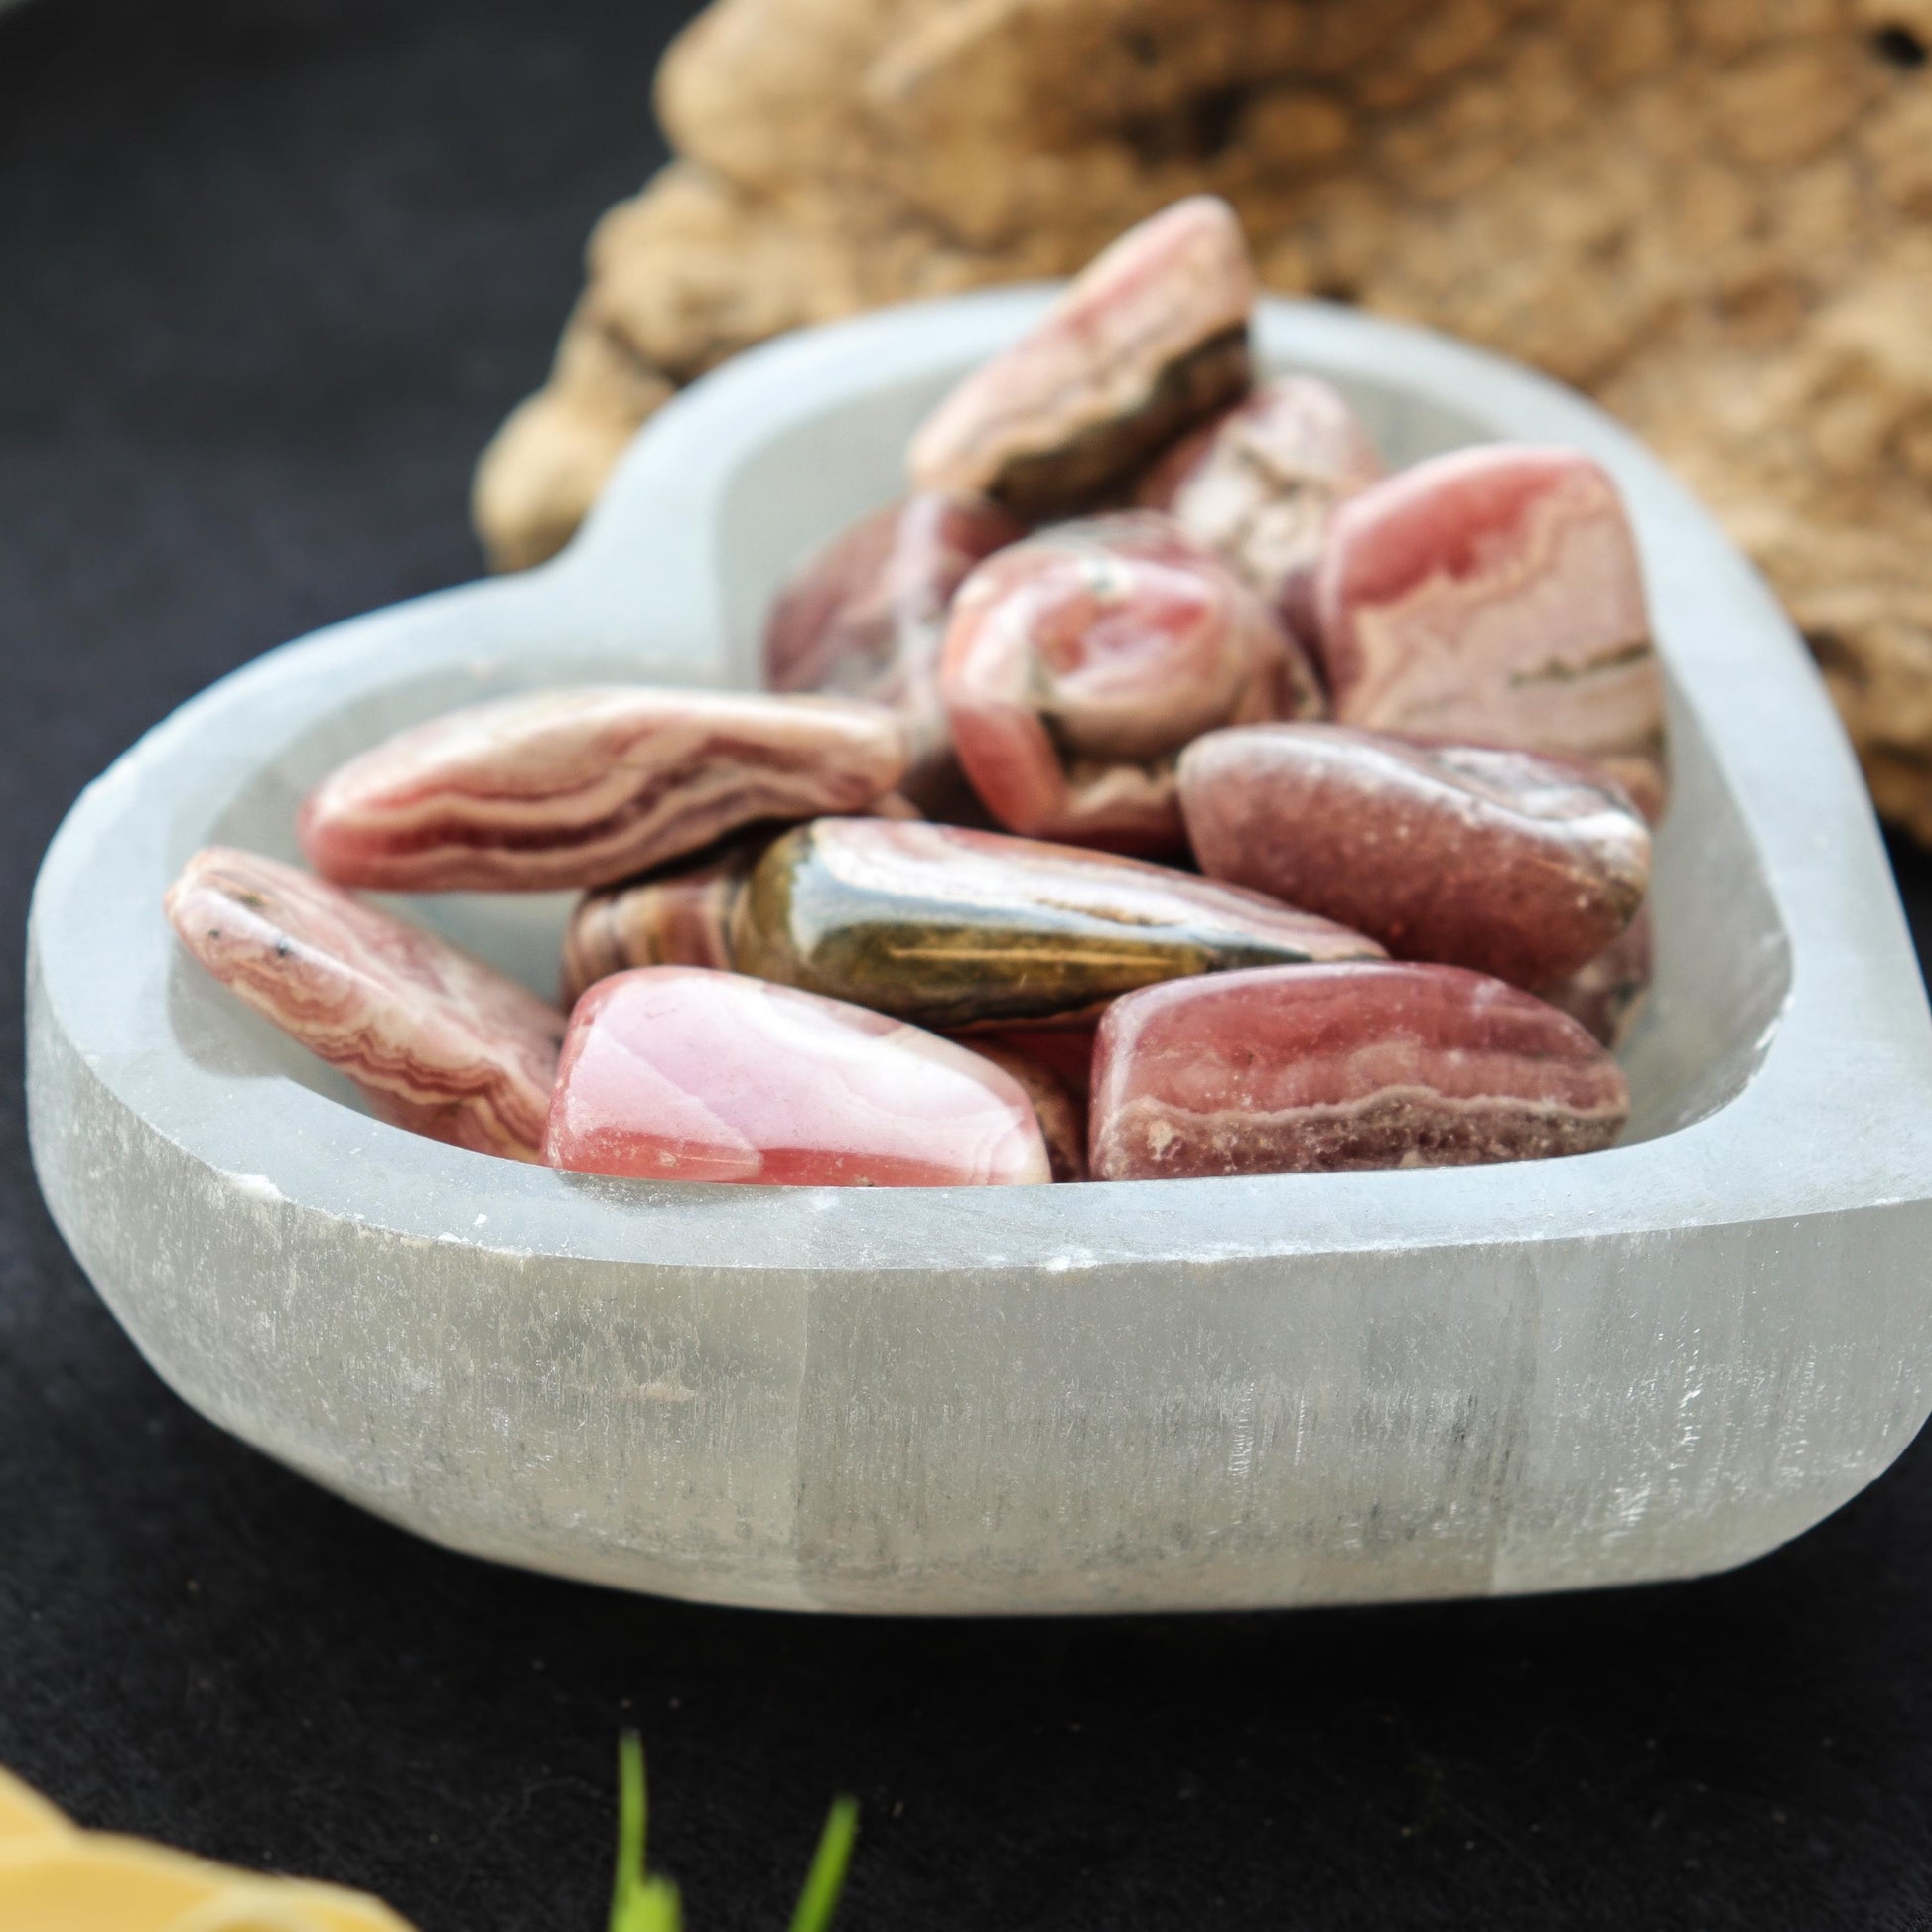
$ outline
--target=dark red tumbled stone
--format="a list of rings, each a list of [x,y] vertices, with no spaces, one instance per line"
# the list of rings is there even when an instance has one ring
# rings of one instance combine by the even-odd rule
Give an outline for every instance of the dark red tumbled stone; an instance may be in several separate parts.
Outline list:
[[[916,796],[941,796],[947,779],[958,781],[936,676],[946,615],[956,590],[977,562],[1026,535],[1026,525],[989,499],[927,493],[891,504],[853,525],[806,561],[784,586],[770,611],[764,638],[765,682],[776,692],[814,692],[866,698],[898,711],[906,727],[909,763],[904,786]]]
[[[1605,1046],[1615,1051],[1630,1035],[1647,1000],[1653,973],[1653,921],[1647,900],[1626,928],[1603,952],[1564,979],[1537,989],[1540,997],[1580,1022]]]
[[[1623,793],[1584,766],[1505,749],[1413,742],[1329,724],[1272,724],[1210,733],[1189,746],[1178,766],[1182,808],[1195,857],[1208,875],[1257,890],[1371,935],[1395,957],[1464,965],[1534,990],[1581,968],[1607,948],[1633,917],[1648,885],[1651,845],[1648,830]]]
[[[1089,1160],[1095,1179],[1113,1180],[1480,1164],[1583,1153],[1609,1146],[1628,1117],[1628,1091],[1620,1068],[1578,1023],[1527,993],[1458,967],[1363,962],[1288,969],[1262,968],[1151,986],[1114,1002],[1097,1030]]]

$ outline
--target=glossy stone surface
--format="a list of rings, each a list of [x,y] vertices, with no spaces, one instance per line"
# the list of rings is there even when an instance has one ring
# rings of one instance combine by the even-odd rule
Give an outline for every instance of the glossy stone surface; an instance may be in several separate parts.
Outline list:
[[[1316,583],[1316,613],[1334,717],[1342,722],[1382,730],[1644,763],[1662,772],[1664,696],[1633,533],[1615,483],[1595,460],[1573,449],[1489,445],[1424,461],[1351,498],[1335,511]]]
[[[1136,488],[1137,503],[1173,514],[1189,534],[1221,555],[1311,643],[1314,642],[1313,576],[1335,505],[1386,476],[1385,464],[1365,427],[1337,388],[1315,377],[1294,374],[1266,383],[1217,419],[1178,443],[1153,466]]]
[[[1173,761],[1187,741],[1219,725],[1313,713],[1320,705],[1311,667],[1271,611],[1225,564],[1161,514],[1143,510],[1056,525],[999,553],[973,571],[953,602],[940,668],[940,684],[959,760],[993,818],[1016,833],[1130,852],[1171,853],[1182,843]]]
[[[1032,520],[1041,520],[1081,509],[1180,434],[1246,392],[1251,378],[1248,327],[1255,292],[1254,273],[1236,215],[1217,197],[1183,199],[1130,230],[1094,259],[1030,334],[964,378],[920,428],[908,453],[908,471],[915,489],[990,494]]]
[[[1330,724],[1278,724],[1212,733],[1190,745],[1179,763],[1179,788],[1190,844],[1204,872],[1338,920],[1377,939],[1393,957],[1464,965],[1533,990],[1575,971],[1603,952],[1628,924],[1647,891],[1651,859],[1650,833],[1625,796],[1584,765],[1496,748],[1415,743]]]
[[[1239,889],[1139,861],[950,826],[861,819],[823,819],[785,834],[763,855],[738,906],[732,945],[738,970],[813,990],[939,1029],[1051,1022],[1078,1025],[1122,993],[1158,980],[1242,966],[1381,956],[1373,940]]]
[[[564,1004],[569,1008],[595,981],[629,968],[651,965],[683,965],[730,969],[730,919],[746,881],[771,835],[756,833],[708,849],[689,861],[586,895],[573,911],[565,933],[562,974]]]
[[[1250,971],[1151,987],[1117,1002],[1101,1020],[1096,1044],[1090,1151],[1094,1178],[1112,1180],[1484,1164],[1582,1153],[1609,1146],[1627,1119],[1629,1094],[1619,1067],[1578,1023],[1520,990],[1462,968],[1388,962]]]
[[[443,941],[292,867],[254,854],[218,847],[202,850],[185,867],[165,897],[166,914],[183,944],[210,973],[302,1045],[348,1076],[382,1118],[419,1134],[481,1152],[534,1161],[539,1155],[563,1028],[562,1016],[514,982]]]
[[[656,1179],[826,1186],[939,1186],[1042,1183],[1049,1178],[1048,1159],[1032,1102],[1011,1075],[967,1048],[882,1015],[784,987],[697,967],[640,968],[601,981],[578,1003],[564,1046],[544,1151],[550,1166],[579,1172]]]
[[[1088,1123],[1083,1079],[1079,1092],[1047,1061],[1014,1045],[1001,1035],[970,1035],[961,1042],[1009,1074],[1032,1101],[1047,1152],[1051,1178],[1055,1182],[1079,1181],[1088,1178],[1087,1141]]]
[[[897,784],[906,763],[902,728],[884,707],[843,699],[612,685],[543,690],[457,710],[398,735],[335,770],[305,800],[298,823],[303,849],[316,869],[341,884],[395,891],[539,891],[602,886],[690,853],[749,823],[864,808]]]
[[[919,494],[882,508],[834,538],[787,579],[768,616],[763,642],[765,681],[773,690],[832,693],[869,699],[897,711],[906,727],[908,762],[904,787],[923,802],[945,803],[960,783],[937,682],[938,658],[951,598],[975,563],[1026,535],[1026,525],[987,498]]]
[[[1536,989],[1541,998],[1578,1021],[1605,1047],[1614,1050],[1623,1045],[1641,1015],[1650,990],[1654,965],[1654,925],[1647,900],[1621,934],[1600,954],[1565,978]]]

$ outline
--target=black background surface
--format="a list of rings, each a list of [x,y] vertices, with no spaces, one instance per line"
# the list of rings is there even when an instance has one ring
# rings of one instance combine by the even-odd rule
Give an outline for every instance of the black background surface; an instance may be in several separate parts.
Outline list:
[[[1923,1445],[1831,1523],[1748,1571],[1696,1585],[1558,1599],[1304,1615],[1016,1625],[821,1622],[657,1603],[501,1572],[419,1545],[289,1476],[202,1424],[155,1381],[95,1300],[46,1219],[25,1156],[16,1028],[0,1055],[0,1755],[80,1816],[227,1859],[371,1886],[432,1932],[593,1932],[607,1895],[614,1736],[638,1725],[652,1754],[654,1851],[703,1928],[780,1927],[830,1792],[856,1790],[866,1814],[847,1927],[1932,1927],[1932,1455]],[[477,573],[463,505],[474,453],[544,368],[593,217],[655,162],[646,80],[678,8],[605,0],[42,0],[0,21],[0,855],[6,1011],[18,1012],[19,936],[37,858],[77,788],[177,702],[255,652],[328,621]],[[1932,923],[1932,865],[1898,853],[1914,917]]]

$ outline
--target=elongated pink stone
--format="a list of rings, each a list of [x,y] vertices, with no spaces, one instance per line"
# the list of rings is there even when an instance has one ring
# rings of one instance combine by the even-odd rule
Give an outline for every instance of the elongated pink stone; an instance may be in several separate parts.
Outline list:
[[[1227,204],[1211,196],[1184,198],[1122,235],[1081,273],[1030,335],[962,380],[918,431],[908,454],[908,471],[915,489],[992,495],[1034,521],[1081,509],[1183,432],[1245,392],[1252,378],[1247,330],[1255,292],[1254,272],[1237,218]]]
[[[484,1153],[538,1161],[564,1026],[562,1015],[515,983],[446,943],[293,867],[246,852],[216,847],[193,857],[166,895],[166,913],[183,944],[212,975],[305,1047],[349,1076],[383,1119],[420,1134]]]
[[[1416,743],[1331,724],[1276,724],[1211,733],[1191,744],[1179,762],[1179,789],[1190,842],[1203,871],[1321,914],[1375,937],[1394,957],[1463,965],[1534,990],[1577,970],[1608,948],[1634,915],[1648,886],[1651,846],[1649,831],[1624,794],[1585,765],[1495,748]]]
[[[1024,835],[1128,852],[1166,853],[1182,842],[1173,761],[1188,741],[1219,725],[1311,713],[1320,705],[1311,668],[1273,614],[1218,558],[1188,538],[1171,518],[1143,510],[1057,525],[999,553],[975,569],[953,601],[939,676],[958,759],[989,812],[1007,828]]]
[[[1373,441],[1342,395],[1328,383],[1310,376],[1288,376],[1270,382],[1165,454],[1142,479],[1135,495],[1139,505],[1172,513],[1190,535],[1223,556],[1311,646],[1315,642],[1313,577],[1334,509],[1343,500],[1382,479],[1387,472]]]
[[[1664,696],[1633,535],[1615,484],[1600,465],[1577,450],[1487,445],[1425,461],[1350,498],[1334,514],[1316,583],[1316,612],[1334,715],[1340,722],[1385,731],[1511,746],[1598,759],[1636,759],[1662,770]]]
[[[565,1042],[544,1150],[551,1166],[581,1172],[648,1178],[792,1185],[879,1186],[1033,1184],[1049,1179],[1048,1158],[1032,1102],[1010,1074],[962,1046],[882,1015],[784,987],[702,968],[640,968],[598,982],[577,1005]]]
[[[1628,1090],[1616,1062],[1575,1021],[1525,992],[1456,967],[1367,962],[1289,969],[1263,968],[1150,987],[1115,1002],[1098,1028],[1090,1142],[1092,1175],[1107,1180],[1477,1164],[1583,1153],[1610,1145],[1628,1116]]]
[[[1652,981],[1654,937],[1652,914],[1647,899],[1626,928],[1603,952],[1567,977],[1536,989],[1540,998],[1579,1021],[1604,1047],[1614,1051],[1627,1039],[1643,1010]]]
[[[891,711],[854,700],[611,685],[540,691],[462,709],[400,734],[335,770],[304,802],[298,824],[304,851],[319,871],[341,884],[398,891],[489,890],[532,891],[598,887],[678,858],[748,824],[862,809],[897,785],[904,767],[903,730]]]

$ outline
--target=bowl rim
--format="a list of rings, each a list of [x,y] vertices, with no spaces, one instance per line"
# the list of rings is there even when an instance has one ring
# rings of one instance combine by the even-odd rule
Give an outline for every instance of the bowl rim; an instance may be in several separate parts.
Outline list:
[[[1539,1241],[1816,1214],[1924,1198],[1932,1184],[1932,1021],[1876,823],[1821,679],[1766,586],[1688,491],[1608,414],[1548,378],[1433,333],[1323,304],[1265,299],[1256,320],[1263,358],[1400,387],[1493,426],[1499,439],[1570,443],[1599,458],[1617,479],[1635,519],[1675,696],[1695,714],[1754,841],[1791,947],[1790,992],[1754,1076],[1727,1106],[1658,1139],[1559,1161],[1499,1167],[1012,1189],[799,1189],[607,1180],[492,1160],[391,1129],[284,1079],[225,1079],[191,1062],[175,1043],[165,1008],[173,951],[158,896],[196,836],[306,723],[425,666],[488,669],[521,641],[563,634],[647,647],[654,675],[718,676],[728,649],[711,538],[734,478],[751,453],[833,405],[981,358],[1035,319],[1053,291],[1032,286],[907,305],[784,338],[744,354],[679,394],[639,433],[579,538],[549,566],[393,606],[280,646],[217,682],[153,729],[81,794],[48,849],[30,911],[30,1024],[51,1029],[142,1133],[173,1143],[211,1182],[411,1239],[634,1265],[800,1271],[958,1267],[1045,1268]]]

